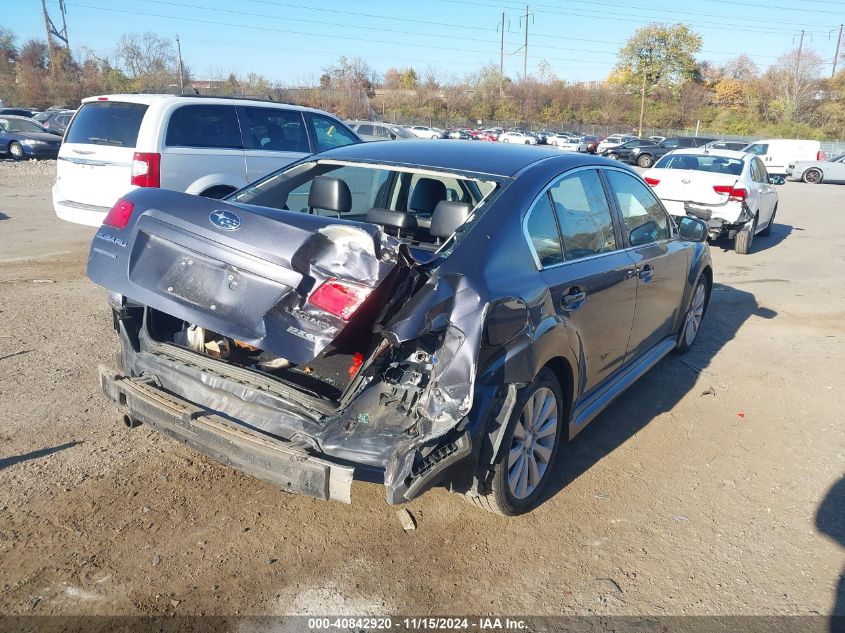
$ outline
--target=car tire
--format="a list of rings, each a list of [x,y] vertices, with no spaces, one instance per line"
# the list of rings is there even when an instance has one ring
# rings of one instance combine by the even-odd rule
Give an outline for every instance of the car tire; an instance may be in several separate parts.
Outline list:
[[[510,141],[506,138],[501,141],[504,143],[509,143]]]
[[[468,502],[475,506],[503,516],[515,516],[528,512],[538,504],[552,473],[561,438],[567,431],[564,401],[557,377],[550,369],[544,368],[539,372],[534,381],[520,390],[501,445],[500,453],[483,483],[479,485],[479,495],[466,495]],[[531,479],[539,477],[532,486]],[[538,435],[537,430],[542,430],[543,435]]]
[[[769,222],[765,228],[760,231],[760,235],[766,237],[770,236],[773,224],[774,224],[777,211],[777,203],[773,210],[772,215]]]
[[[619,159],[619,155],[615,153],[609,153],[607,156],[608,159],[618,161]]]
[[[820,184],[823,179],[823,175],[820,169],[816,168],[812,168],[805,171],[802,177],[803,182],[810,184]]]
[[[530,143],[530,141],[526,140],[525,139],[524,144],[529,145]]]
[[[653,163],[653,158],[649,155],[641,155],[637,160],[637,165],[642,168],[650,168]]]
[[[756,214],[754,218],[750,223],[748,223],[736,234],[735,239],[734,249],[737,254],[745,255],[750,254],[755,235],[758,220],[758,216]]]
[[[689,351],[697,337],[700,326],[706,312],[709,303],[710,293],[710,284],[709,279],[703,275],[697,281],[693,291],[687,311],[678,336],[678,341],[675,349],[676,353],[683,354]]]
[[[8,149],[10,155],[14,160],[18,161],[24,159],[24,153],[23,148],[21,144],[17,142],[11,142]]]

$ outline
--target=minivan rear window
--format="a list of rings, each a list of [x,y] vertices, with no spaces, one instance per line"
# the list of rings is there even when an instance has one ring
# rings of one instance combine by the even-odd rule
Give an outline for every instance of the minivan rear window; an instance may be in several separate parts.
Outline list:
[[[66,135],[65,143],[98,144],[134,148],[136,144],[140,126],[148,106],[144,104],[109,101],[86,103],[81,107]]]

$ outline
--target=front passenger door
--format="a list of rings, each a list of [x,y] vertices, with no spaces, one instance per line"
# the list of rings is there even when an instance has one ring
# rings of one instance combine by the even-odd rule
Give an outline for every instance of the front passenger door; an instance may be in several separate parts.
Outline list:
[[[638,281],[636,309],[625,361],[631,361],[674,333],[678,320],[689,267],[688,252],[685,243],[674,237],[672,221],[661,204],[647,186],[633,174],[608,168],[605,173],[613,193],[613,198],[620,213],[626,242],[636,265],[636,277]]]

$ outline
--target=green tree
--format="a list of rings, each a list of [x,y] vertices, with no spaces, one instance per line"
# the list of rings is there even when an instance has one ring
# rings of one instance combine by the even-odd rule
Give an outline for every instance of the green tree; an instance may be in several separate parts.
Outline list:
[[[642,134],[642,123],[646,93],[657,86],[666,85],[674,87],[680,86],[684,81],[699,78],[699,66],[695,56],[700,52],[702,41],[700,36],[683,24],[669,25],[651,24],[637,30],[634,34],[618,52],[618,58],[611,79],[615,83],[621,84],[629,90],[639,89],[641,96],[639,133]]]

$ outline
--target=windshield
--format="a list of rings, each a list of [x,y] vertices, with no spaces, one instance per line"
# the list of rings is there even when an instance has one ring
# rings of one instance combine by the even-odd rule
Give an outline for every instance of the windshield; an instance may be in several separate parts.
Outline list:
[[[38,124],[33,121],[22,119],[0,118],[0,128],[7,132],[36,133],[44,133],[46,130]]]
[[[329,176],[343,181],[349,189],[351,197],[351,210],[343,215],[344,219],[366,221],[368,210],[379,209],[430,217],[437,203],[442,200],[465,203],[474,207],[496,187],[496,182],[478,180],[451,174],[419,170],[320,161],[301,164],[290,169],[270,175],[230,196],[229,201],[294,211],[324,213],[319,209],[309,209],[309,195],[312,182],[317,176]]]
[[[78,112],[66,136],[66,142],[73,143],[108,145],[131,148],[135,147],[140,126],[148,106],[143,104],[107,101],[100,101],[85,104]]]
[[[669,154],[660,159],[655,165],[654,169],[673,169],[692,170],[737,176],[742,173],[743,161],[739,159],[718,156],[706,155],[674,154]]]

